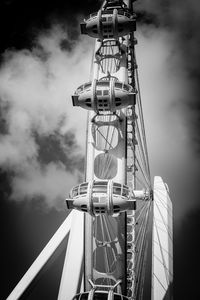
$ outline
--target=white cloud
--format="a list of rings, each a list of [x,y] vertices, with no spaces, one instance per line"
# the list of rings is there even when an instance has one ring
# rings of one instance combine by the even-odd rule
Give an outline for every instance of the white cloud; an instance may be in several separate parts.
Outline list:
[[[142,95],[143,107],[150,162],[152,177],[159,174],[168,183],[174,205],[175,220],[177,221],[190,209],[197,205],[198,186],[197,182],[199,177],[199,161],[198,157],[194,156],[188,129],[189,125],[186,117],[190,113],[185,111],[185,99],[190,99],[192,92],[192,86],[183,65],[180,60],[177,46],[175,41],[176,35],[171,32],[164,30],[148,27],[141,27],[137,32],[138,41],[139,41],[136,51],[138,58],[141,91]]]
[[[64,202],[65,198],[67,198],[70,190],[73,186],[77,184],[78,178],[78,171],[75,171],[74,174],[66,171],[65,166],[61,164],[50,163],[45,167],[42,168],[37,162],[27,165],[23,170],[22,174],[15,177],[12,182],[13,190],[11,198],[15,200],[23,200],[21,199],[29,200],[39,196],[43,197],[48,208],[54,207],[57,209],[66,209]]]
[[[7,109],[3,110],[3,115],[6,120],[7,128],[7,134],[0,135],[0,167],[14,171],[15,176],[13,182],[14,193],[12,198],[21,199],[31,197],[35,194],[40,194],[46,197],[46,201],[53,206],[53,198],[55,199],[63,193],[63,198],[65,195],[66,188],[71,186],[65,182],[73,183],[77,182],[77,176],[65,171],[62,165],[51,164],[47,165],[45,170],[39,165],[38,154],[38,145],[33,134],[35,132],[40,136],[45,136],[57,132],[62,135],[68,132],[74,132],[79,146],[81,147],[79,153],[84,154],[85,142],[86,111],[72,107],[71,96],[78,85],[88,81],[89,75],[91,56],[91,39],[81,39],[74,44],[72,52],[62,49],[61,44],[64,39],[70,42],[66,34],[60,26],[55,26],[50,30],[42,33],[37,37],[31,50],[9,50],[5,52],[4,59],[0,71],[0,99],[2,107],[6,105]],[[63,144],[63,150],[66,155],[70,157],[71,153],[66,153],[66,148]]]

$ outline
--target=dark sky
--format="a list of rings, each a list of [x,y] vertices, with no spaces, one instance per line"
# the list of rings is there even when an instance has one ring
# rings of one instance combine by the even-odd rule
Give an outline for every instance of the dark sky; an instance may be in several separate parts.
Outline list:
[[[11,183],[15,170],[2,166],[0,174],[0,189],[1,207],[0,211],[1,233],[2,238],[1,245],[1,285],[0,298],[5,299],[52,236],[65,218],[68,213],[64,210],[48,209],[43,203],[41,197],[26,203],[26,201],[18,202],[10,200],[11,189]],[[75,18],[78,14],[83,14],[87,15],[90,11],[96,10],[98,3],[91,3],[92,1],[42,1],[9,0],[0,2],[0,34],[1,38],[0,49],[2,56],[9,49],[13,51],[32,48],[33,41],[40,31],[48,30],[52,24],[59,22],[64,26],[70,24],[70,29],[68,33],[71,39],[76,40],[78,33],[77,29],[78,23]],[[56,299],[57,295],[65,249],[62,244],[61,248],[48,266],[48,269],[37,278],[37,284],[34,283],[29,292],[27,299]],[[53,131],[50,135],[41,137],[35,133],[35,138],[39,146],[39,153],[40,163],[46,164],[51,161],[56,162],[62,162],[69,171],[77,164],[79,169],[83,170],[83,159],[76,156],[73,160],[65,154],[60,145],[59,136],[58,132]],[[7,123],[5,120],[5,112],[4,107],[1,107],[1,135],[7,133]],[[74,149],[75,142],[73,133],[66,135],[66,144],[69,149]],[[62,203],[67,195],[63,193]],[[65,41],[64,47],[70,47]],[[1,55],[1,64],[5,61]]]
[[[198,185],[199,179],[199,162],[200,144],[199,139],[200,117],[199,113],[200,107],[200,64],[200,56],[199,52],[200,40],[199,26],[200,20],[200,8],[197,0],[189,1],[167,1],[152,0],[138,1],[137,7],[138,15],[138,28],[145,27],[147,31],[160,31],[175,36],[172,57],[174,53],[178,57],[184,79],[186,78],[187,86],[183,86],[185,93],[181,98],[174,101],[173,109],[180,112],[182,120],[186,127],[187,143],[182,145],[186,148],[187,154],[184,159],[170,165],[169,160],[160,163],[161,173],[157,174],[165,177],[170,189],[174,204],[174,299],[200,299],[199,287],[200,251],[199,241],[200,219],[200,211]],[[1,272],[2,276],[0,298],[5,299],[46,244],[66,216],[66,211],[46,206],[42,197],[32,197],[32,200],[15,201],[12,195],[12,183],[14,178],[21,173],[11,165],[0,160],[1,164],[0,180],[1,214],[0,218],[1,226]],[[54,24],[60,23],[68,32],[68,39],[63,39],[62,47],[69,53],[73,52],[74,44],[79,37],[76,18],[82,15],[86,15],[97,10],[99,6],[99,1],[37,1],[6,0],[0,2],[0,35],[1,69],[5,67],[5,54],[9,51],[15,52],[26,49],[30,52],[39,33],[49,29]],[[71,173],[80,166],[83,171],[83,160],[81,155],[75,156],[65,154],[71,152],[78,147],[75,135],[69,132],[65,135],[57,131],[55,125],[50,134],[41,135],[41,131],[33,130],[32,135],[37,144],[37,159],[44,168],[50,162],[61,164]],[[33,285],[32,290],[27,299],[55,299],[57,291],[55,287],[58,286],[63,257],[63,247],[61,247],[57,260],[53,260],[48,269],[39,277],[37,285]],[[8,133],[9,101],[8,108],[2,100],[1,103],[0,123],[2,136]],[[150,162],[158,153],[153,148]],[[63,151],[63,139],[68,149]],[[153,166],[153,170],[158,171],[158,167]],[[172,70],[174,64],[170,62]],[[168,172],[169,168],[174,171]],[[176,158],[180,155],[176,153]]]

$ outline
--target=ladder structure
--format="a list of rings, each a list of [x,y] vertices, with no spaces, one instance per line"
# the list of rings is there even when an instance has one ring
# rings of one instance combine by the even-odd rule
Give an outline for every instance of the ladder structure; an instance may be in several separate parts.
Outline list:
[[[89,35],[96,40],[90,77],[92,81],[86,82],[79,86],[72,97],[72,103],[74,107],[79,106],[88,112],[86,140],[86,165],[84,182],[72,188],[66,203],[67,208],[71,211],[67,218],[35,261],[7,299],[12,300],[20,299],[26,289],[57,248],[64,238],[69,235],[66,253],[58,296],[58,300],[106,299],[111,300],[125,299],[138,300],[144,299],[146,285],[151,282],[150,294],[148,298],[153,300],[172,299],[173,267],[172,206],[167,186],[160,177],[156,176],[152,185],[149,163],[141,97],[135,49],[137,41],[134,35],[136,28],[136,17],[133,0],[106,0],[98,12],[93,13],[85,19],[81,26],[81,33]]]

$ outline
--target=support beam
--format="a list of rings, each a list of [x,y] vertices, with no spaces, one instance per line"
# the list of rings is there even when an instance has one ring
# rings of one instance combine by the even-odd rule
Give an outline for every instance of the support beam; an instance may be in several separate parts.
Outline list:
[[[22,278],[8,297],[7,300],[15,300],[19,299],[28,287],[39,272],[47,262],[64,239],[70,231],[72,218],[76,212],[72,211],[67,217],[65,220],[50,240],[46,246],[39,255],[25,274]]]
[[[65,259],[62,275],[59,292],[58,296],[58,300],[71,300],[76,293],[81,289],[82,281],[82,275],[83,267],[82,265],[83,261],[83,257],[84,241],[83,236],[84,222],[84,213],[78,211],[74,211],[70,233],[66,254]]]

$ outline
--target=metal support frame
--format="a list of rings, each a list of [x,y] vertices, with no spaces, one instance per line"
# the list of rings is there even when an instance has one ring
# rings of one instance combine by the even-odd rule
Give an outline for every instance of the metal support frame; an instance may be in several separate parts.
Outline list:
[[[56,232],[42,251],[36,259],[22,278],[16,286],[8,297],[7,300],[15,300],[19,299],[31,283],[53,254],[67,235],[68,235],[71,227],[71,225],[74,221],[75,218],[80,215],[80,213],[76,211],[72,211],[67,217],[65,220]],[[67,299],[65,296],[65,300]]]
[[[69,239],[67,247],[64,265],[61,280],[59,292],[58,296],[58,300],[71,300],[76,293],[81,289],[83,268],[83,228],[84,214],[80,212],[76,212],[73,217],[70,233]]]

